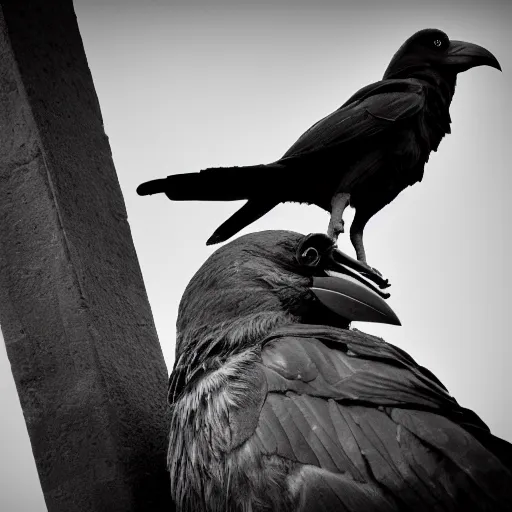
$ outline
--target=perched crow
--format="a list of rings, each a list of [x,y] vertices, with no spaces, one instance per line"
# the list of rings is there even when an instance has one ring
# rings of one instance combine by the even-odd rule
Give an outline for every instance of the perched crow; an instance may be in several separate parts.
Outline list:
[[[375,337],[348,328],[350,319],[399,323],[395,314],[357,271],[364,266],[340,253],[327,235],[303,235],[285,231],[266,231],[241,237],[217,250],[193,277],[184,294],[179,308],[176,360],[170,380],[171,425],[168,458],[172,494],[179,512],[293,512],[512,511],[512,445],[494,436],[476,414],[458,405],[438,379],[403,351]]]
[[[179,174],[141,184],[136,191],[142,196],[163,192],[172,200],[226,201],[248,199],[247,203],[216,230],[206,244],[215,244],[226,240],[282,202],[303,202],[316,205],[332,213],[327,234],[335,239],[344,229],[342,214],[349,203],[357,211],[349,233],[358,259],[366,263],[363,241],[363,231],[367,221],[408,186],[420,181],[431,151],[436,151],[443,136],[450,131],[449,107],[454,93],[457,74],[476,66],[487,65],[500,69],[499,63],[489,51],[477,45],[459,41],[450,41],[445,33],[436,29],[426,29],[416,33],[403,44],[391,60],[382,80],[368,85],[357,92],[337,110],[314,125],[299,138],[280,160],[266,165],[206,169],[198,173]]]

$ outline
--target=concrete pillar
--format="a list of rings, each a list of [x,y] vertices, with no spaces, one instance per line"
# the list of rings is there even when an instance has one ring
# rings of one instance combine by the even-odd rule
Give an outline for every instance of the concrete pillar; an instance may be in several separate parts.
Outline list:
[[[71,0],[0,0],[0,323],[24,415],[44,495],[49,512],[120,511],[171,511],[168,480],[165,464],[167,437],[166,404],[167,373],[131,236],[125,207]]]

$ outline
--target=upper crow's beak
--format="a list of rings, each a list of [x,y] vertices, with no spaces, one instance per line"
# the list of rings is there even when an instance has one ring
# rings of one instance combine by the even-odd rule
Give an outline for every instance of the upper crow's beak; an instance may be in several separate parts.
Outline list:
[[[335,313],[350,321],[360,321],[384,323],[395,325],[401,325],[397,316],[384,299],[390,297],[376,288],[370,281],[377,283],[381,287],[386,287],[387,283],[360,263],[336,248],[332,240],[325,235],[319,234],[312,234],[305,238],[297,250],[297,259],[302,265],[310,267],[314,272],[311,289],[321,303]]]
[[[462,72],[477,66],[488,65],[501,71],[501,67],[498,61],[494,55],[486,49],[475,44],[455,40],[450,42],[450,45],[447,50],[444,61],[447,64],[451,67],[455,68],[456,72]]]

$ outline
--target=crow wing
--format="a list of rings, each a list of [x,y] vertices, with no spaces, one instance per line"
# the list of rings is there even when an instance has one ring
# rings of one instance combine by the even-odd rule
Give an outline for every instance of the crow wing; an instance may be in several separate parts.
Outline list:
[[[334,148],[343,154],[342,146],[355,141],[362,144],[367,138],[384,134],[397,129],[397,124],[409,120],[422,111],[425,105],[426,91],[424,86],[420,81],[412,79],[380,81],[365,87],[355,94],[337,110],[316,123],[303,134],[289,149],[283,156],[280,162],[285,162],[299,157],[310,156]]]
[[[261,368],[265,376],[265,387],[255,377],[250,407],[232,409],[229,415],[232,445],[229,465],[231,474],[246,474],[250,466],[260,466],[260,478],[277,482],[289,497],[280,504],[281,510],[322,511],[473,510],[503,511],[512,509],[512,474],[510,465],[512,446],[492,436],[484,423],[473,413],[459,406],[437,379],[401,350],[375,338],[359,332],[300,325],[286,330],[277,331],[266,341],[261,353]],[[256,494],[251,500],[273,500],[267,484],[264,497]],[[497,442],[500,452],[492,453]]]

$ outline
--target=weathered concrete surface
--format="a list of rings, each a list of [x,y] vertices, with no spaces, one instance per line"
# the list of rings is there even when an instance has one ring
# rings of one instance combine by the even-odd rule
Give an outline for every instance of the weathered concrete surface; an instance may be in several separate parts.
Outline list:
[[[166,400],[167,374],[128,225],[126,213],[71,0],[2,0],[0,16],[0,322],[25,418],[47,506],[50,512],[121,511],[171,511],[165,460],[167,439]]]

